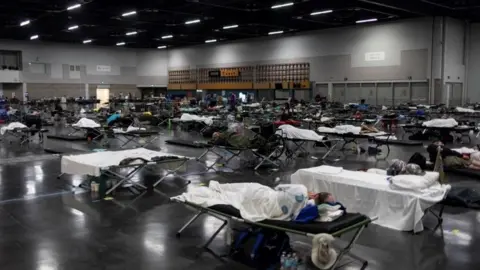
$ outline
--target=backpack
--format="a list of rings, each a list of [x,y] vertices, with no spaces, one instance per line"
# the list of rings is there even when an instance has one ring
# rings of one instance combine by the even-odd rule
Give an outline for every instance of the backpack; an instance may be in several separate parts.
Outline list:
[[[421,154],[417,152],[413,154],[409,160],[408,163],[411,163],[419,165],[422,170],[425,170],[427,167],[427,159]]]
[[[290,243],[288,235],[284,232],[274,231],[274,230],[250,228],[240,232],[236,237],[230,251],[230,257],[234,260],[250,267],[263,270],[273,269],[277,269],[280,262],[280,258],[283,252],[287,252],[291,251]]]

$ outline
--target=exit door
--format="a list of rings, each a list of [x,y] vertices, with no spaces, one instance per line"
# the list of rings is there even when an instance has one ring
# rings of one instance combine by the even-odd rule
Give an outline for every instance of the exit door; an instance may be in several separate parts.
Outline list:
[[[98,100],[100,100],[100,103],[96,105],[99,106],[100,106],[104,104],[109,102],[109,89],[107,88],[97,88],[96,91],[96,95]]]

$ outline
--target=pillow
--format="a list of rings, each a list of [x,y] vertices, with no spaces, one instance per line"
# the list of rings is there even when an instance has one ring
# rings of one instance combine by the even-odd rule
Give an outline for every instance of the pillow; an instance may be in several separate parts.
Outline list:
[[[423,177],[427,179],[428,182],[434,183],[439,181],[439,173],[437,172],[430,171],[426,171],[424,176]]]
[[[398,175],[390,178],[391,182],[391,188],[394,189],[411,190],[416,191],[426,189],[438,182],[436,182],[431,176],[427,177],[415,175]]]

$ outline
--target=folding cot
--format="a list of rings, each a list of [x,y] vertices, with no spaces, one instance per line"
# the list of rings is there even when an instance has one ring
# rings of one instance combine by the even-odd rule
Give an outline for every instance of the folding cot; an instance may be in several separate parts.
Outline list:
[[[322,158],[322,160],[326,159],[336,148],[336,147],[341,140],[337,139],[328,139],[327,137],[319,135],[314,131],[310,130],[297,128],[289,125],[281,125],[275,133],[283,138],[288,142],[291,142],[293,147],[286,147],[287,149],[286,153],[289,160],[295,158],[298,152],[309,154],[309,151],[305,149],[304,145],[309,142],[313,143],[318,144],[325,147],[327,151]]]
[[[358,146],[358,139],[368,139],[375,143],[375,149],[378,151],[379,148],[384,145],[387,147],[387,152],[386,157],[390,154],[390,140],[392,134],[383,132],[373,133],[367,133],[363,134],[348,132],[343,133],[331,132],[322,131],[320,127],[318,133],[325,135],[329,135],[341,138],[344,142],[340,149],[343,151],[348,144],[352,143],[356,146]]]
[[[178,176],[178,171],[183,168],[186,163],[194,158],[179,156],[174,156],[169,154],[156,151],[152,151],[144,148],[126,150],[98,152],[66,156],[62,156],[61,161],[61,173],[59,177],[65,174],[86,175],[97,177],[105,176],[109,179],[116,180],[116,182],[111,188],[106,191],[106,195],[112,193],[119,187],[125,184],[130,184],[143,190],[148,189],[145,185],[131,180],[135,175],[148,166],[154,166],[165,169],[166,173],[158,180],[153,185],[153,189],[170,175]]]
[[[133,143],[137,147],[146,147],[156,141],[160,135],[160,132],[129,127],[127,130],[119,129],[120,128],[115,128],[106,132],[106,139],[103,144],[107,144],[113,140],[117,140],[122,144],[118,147],[121,149],[128,146],[129,143]]]
[[[438,214],[434,212],[432,206],[443,201],[451,187],[448,185],[433,185],[429,187],[418,191],[394,188],[388,179],[386,173],[380,174],[358,171],[350,171],[339,167],[322,166],[311,168],[299,170],[291,176],[291,180],[292,184],[301,184],[307,187],[310,192],[331,192],[349,211],[365,213],[369,216],[378,216],[377,224],[383,226],[397,230],[406,231],[420,232],[424,230],[422,219],[427,212],[433,213],[441,224],[442,220],[443,207]]]
[[[204,250],[215,253],[209,249],[209,246],[218,234],[231,222],[237,222],[252,227],[263,228],[313,238],[316,234],[325,233],[330,234],[335,237],[340,237],[349,232],[354,232],[347,246],[338,254],[337,259],[330,269],[335,269],[344,256],[348,254],[351,258],[355,259],[361,263],[363,269],[367,268],[368,262],[349,253],[363,231],[371,222],[376,220],[376,218],[370,218],[362,214],[349,213],[338,219],[332,222],[304,224],[297,223],[290,221],[270,220],[266,220],[259,222],[253,222],[242,218],[239,210],[230,205],[215,205],[210,207],[206,207],[186,201],[172,199],[172,201],[184,204],[188,207],[195,209],[196,213],[181,229],[177,231],[176,236],[181,237],[182,232],[201,216],[206,215],[216,218],[224,222],[211,236],[202,247]]]
[[[215,167],[223,160],[223,166],[228,168],[228,163],[235,158],[238,158],[242,161],[252,164],[255,171],[259,169],[263,164],[269,164],[279,168],[282,167],[283,163],[280,158],[283,154],[285,150],[284,145],[280,143],[276,144],[270,144],[273,146],[271,148],[267,148],[266,152],[262,152],[259,148],[240,148],[228,146],[211,144],[207,143],[199,143],[198,145],[203,146],[206,150],[195,160],[200,161],[210,153],[216,156],[216,158],[211,165],[205,165],[207,171],[214,170],[216,171]],[[253,154],[254,158],[253,160],[248,158],[247,157],[249,153]],[[230,157],[225,157],[226,152]]]
[[[403,137],[408,133],[412,134],[412,135],[418,132],[426,133],[428,131],[433,131],[436,137],[440,139],[445,135],[453,133],[457,136],[462,139],[465,137],[468,138],[469,143],[471,143],[471,138],[467,135],[472,131],[477,131],[476,127],[472,126],[466,126],[444,127],[437,127],[431,126],[427,127],[420,124],[405,124],[403,125],[399,125],[404,131]]]
[[[13,140],[17,140],[21,146],[32,141],[33,137],[37,134],[39,135],[39,143],[43,143],[43,139],[44,133],[49,131],[45,129],[39,129],[35,127],[27,127],[21,123],[15,122],[3,127],[2,127],[0,132],[5,140],[12,139],[8,142],[13,143]]]

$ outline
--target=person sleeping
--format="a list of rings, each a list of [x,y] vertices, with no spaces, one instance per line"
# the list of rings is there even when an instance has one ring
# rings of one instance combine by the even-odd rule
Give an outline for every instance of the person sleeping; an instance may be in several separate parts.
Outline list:
[[[251,137],[233,132],[216,132],[212,134],[212,138],[209,142],[210,144],[233,147],[241,149],[250,149],[259,148],[265,145],[266,141],[262,138],[258,136]]]
[[[365,123],[361,125],[361,129],[360,134],[376,133],[381,132],[376,128],[374,127],[374,123]]]
[[[462,154],[451,149],[445,146],[443,142],[438,140],[433,142],[432,144],[427,147],[427,151],[431,162],[435,163],[438,151],[440,150],[440,154],[443,161],[444,167],[449,168],[454,168],[458,169],[467,168],[475,170],[480,170],[480,160],[478,160],[476,155],[473,156],[473,159],[471,156]]]
[[[314,194],[309,192],[309,197],[310,199],[305,207],[301,210],[299,214],[295,220],[298,223],[321,222],[330,222],[334,221],[342,216],[346,213],[346,209],[341,203],[337,202],[332,194],[327,192],[321,192]]]

